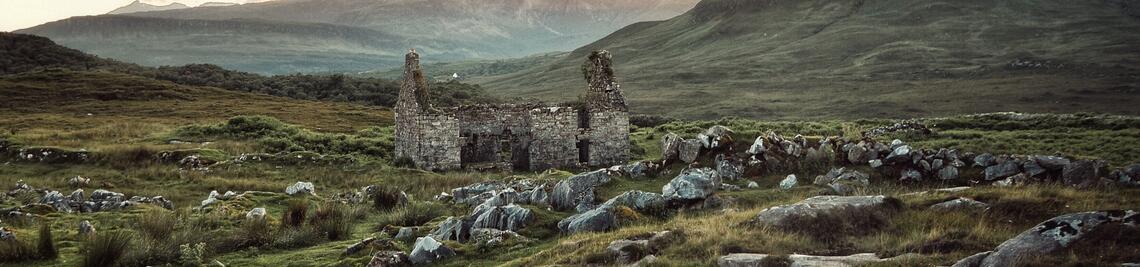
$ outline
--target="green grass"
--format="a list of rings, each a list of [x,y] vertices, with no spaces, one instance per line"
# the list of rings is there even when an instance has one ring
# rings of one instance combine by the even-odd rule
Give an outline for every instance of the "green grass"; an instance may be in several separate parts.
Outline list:
[[[364,152],[376,147],[350,145],[355,140],[390,142],[391,123],[349,120],[333,129],[319,127],[323,103],[303,103],[273,98],[271,103],[295,103],[297,114],[278,117],[276,113],[252,110],[249,115],[210,119],[185,119],[194,109],[167,113],[120,114],[121,118],[141,118],[135,122],[109,122],[99,118],[69,117],[84,104],[64,104],[56,111],[29,114],[17,109],[0,109],[0,120],[19,123],[20,130],[2,135],[21,146],[50,146],[70,150],[89,149],[94,162],[48,164],[1,160],[0,185],[11,185],[22,179],[35,187],[71,191],[65,179],[79,175],[94,179],[87,192],[103,188],[130,195],[163,196],[176,202],[175,212],[148,205],[115,212],[89,213],[51,213],[26,221],[4,218],[5,225],[24,237],[26,251],[12,246],[0,253],[6,260],[0,266],[75,266],[88,255],[101,261],[112,258],[114,251],[89,251],[88,239],[73,231],[81,220],[91,220],[100,233],[96,241],[121,245],[124,238],[109,235],[131,236],[127,252],[118,261],[130,265],[155,265],[217,260],[228,265],[333,266],[361,266],[369,260],[368,252],[343,256],[346,247],[366,237],[387,237],[392,226],[429,226],[416,231],[422,235],[445,217],[466,215],[471,208],[430,201],[438,193],[481,181],[525,178],[552,180],[568,178],[573,170],[510,173],[430,172],[393,167],[387,159]],[[962,257],[991,248],[1045,218],[1075,211],[1134,208],[1140,189],[1079,190],[1053,185],[1038,185],[1016,188],[979,187],[960,193],[903,194],[947,186],[941,184],[899,185],[862,166],[855,169],[871,174],[876,185],[861,192],[894,196],[904,201],[901,211],[865,219],[876,226],[873,231],[831,236],[797,230],[750,226],[745,223],[764,208],[796,202],[822,192],[821,188],[803,183],[790,191],[775,188],[786,173],[775,173],[728,182],[742,186],[756,180],[762,188],[719,193],[727,205],[720,209],[680,211],[663,217],[623,212],[621,229],[606,233],[560,234],[555,224],[571,214],[528,205],[537,218],[519,232],[535,241],[493,248],[449,242],[461,255],[440,264],[446,266],[491,266],[574,265],[605,262],[605,246],[615,240],[668,229],[682,229],[688,237],[658,253],[660,266],[703,266],[714,264],[716,257],[733,252],[834,254],[872,252],[885,256],[913,253],[924,253],[911,261],[892,264],[947,265]],[[898,132],[879,137],[880,141],[900,138],[920,147],[950,146],[980,152],[1052,154],[1055,150],[1074,156],[1105,159],[1118,168],[1140,157],[1140,152],[1127,145],[1139,142],[1137,118],[1079,114],[1033,116],[1015,119],[996,115],[923,119],[935,132],[929,136]],[[788,137],[802,133],[811,141],[827,136],[857,137],[860,132],[894,123],[888,120],[770,121],[729,118],[713,121],[678,121],[652,127],[633,128],[632,142],[644,150],[643,160],[660,156],[660,138],[670,131],[688,138],[715,124],[733,128],[736,151],[746,150],[756,136],[773,131]],[[168,152],[173,159],[195,154],[217,161],[231,160],[242,153],[282,152],[297,155],[321,154],[364,159],[344,162],[282,161],[229,162],[204,170],[179,170],[175,163],[155,156]],[[641,179],[618,178],[599,189],[599,201],[629,190],[658,192],[682,167],[672,165],[666,173]],[[397,191],[407,192],[411,200],[406,206],[375,205],[371,200],[356,204],[335,204],[336,196],[370,185],[381,185],[383,202],[390,202]],[[996,209],[986,213],[934,212],[924,207],[957,195],[991,203]],[[59,259],[34,258],[40,223],[50,224]],[[203,211],[192,210],[211,190],[249,192],[244,198],[220,202]],[[284,188],[297,181],[314,182],[318,196],[291,197],[283,194]],[[1074,251],[1060,262],[1098,257],[1112,260],[1132,259],[1120,254]],[[291,224],[281,220],[290,206],[305,206],[304,217]],[[264,222],[245,220],[246,211],[263,206],[269,214]],[[298,143],[296,148],[285,152],[265,143],[268,138]],[[788,170],[806,181],[822,170],[803,168]],[[34,198],[0,198],[0,207],[14,207]],[[381,110],[366,116],[390,122],[390,113]],[[116,100],[120,104],[156,107],[148,103]],[[395,244],[388,248],[410,251],[409,244]],[[171,145],[170,138],[189,143]],[[6,75],[0,82],[17,79]]]

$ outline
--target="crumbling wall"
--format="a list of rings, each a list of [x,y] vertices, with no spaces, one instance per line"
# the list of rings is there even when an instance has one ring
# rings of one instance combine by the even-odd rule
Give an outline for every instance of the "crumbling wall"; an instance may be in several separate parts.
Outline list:
[[[418,154],[412,158],[418,168],[429,170],[442,170],[457,169],[461,167],[460,150],[461,152],[459,133],[459,121],[456,117],[445,114],[429,114],[418,116],[416,126],[421,131],[415,143],[418,147]]]
[[[495,164],[507,162],[515,169],[539,170],[586,165],[593,167],[623,164],[630,156],[628,109],[613,72],[611,55],[605,51],[595,51],[582,66],[589,87],[586,92],[586,105],[578,109],[562,106],[551,107],[539,104],[481,105],[462,106],[454,109],[440,110],[430,106],[427,97],[428,88],[419,64],[419,55],[413,51],[406,56],[404,79],[396,106],[395,153],[397,158],[410,158],[418,168],[433,170],[457,169],[472,164],[490,163]]]
[[[629,128],[628,113],[620,110],[602,110],[602,111],[589,112],[591,127],[588,132],[589,148],[589,155],[588,166],[611,166],[624,163],[629,160],[630,143],[629,136]]]
[[[569,107],[546,107],[529,110],[532,139],[529,146],[530,170],[542,170],[552,168],[575,166],[578,162],[579,156],[577,145],[577,136],[579,132],[577,111]]]

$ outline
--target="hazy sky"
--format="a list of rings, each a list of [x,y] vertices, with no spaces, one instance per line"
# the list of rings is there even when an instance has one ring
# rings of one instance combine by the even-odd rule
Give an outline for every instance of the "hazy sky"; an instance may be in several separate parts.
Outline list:
[[[13,31],[75,16],[93,15],[104,14],[119,7],[125,6],[135,0],[0,0],[0,31]],[[141,2],[158,5],[164,5],[177,2],[190,6],[196,6],[206,2],[231,2],[235,3],[262,2],[254,0],[143,0]]]

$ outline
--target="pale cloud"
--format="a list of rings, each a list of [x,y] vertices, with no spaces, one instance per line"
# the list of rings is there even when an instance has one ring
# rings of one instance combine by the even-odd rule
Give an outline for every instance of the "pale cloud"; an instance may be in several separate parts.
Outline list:
[[[130,3],[134,0],[0,0],[0,31],[13,31],[31,27],[45,23],[64,19],[74,16],[101,15]],[[221,2],[244,3],[262,2],[266,0],[143,0],[144,3],[159,5],[164,5],[176,2],[191,6],[197,6],[207,2]]]

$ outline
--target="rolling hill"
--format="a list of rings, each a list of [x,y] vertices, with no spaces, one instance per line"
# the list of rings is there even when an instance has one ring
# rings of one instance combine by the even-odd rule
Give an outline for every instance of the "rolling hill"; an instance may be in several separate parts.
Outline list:
[[[124,14],[142,12],[159,11],[181,9],[190,8],[190,7],[180,3],[173,3],[166,5],[156,5],[145,3],[137,0],[127,5],[108,12],[108,14]]]
[[[622,27],[639,21],[667,19],[687,11],[698,0],[517,0],[495,1],[467,0],[287,0],[225,7],[207,7],[151,12],[132,13],[128,16],[112,16],[76,17],[18,31],[52,38],[62,44],[101,56],[121,59],[147,65],[177,65],[195,63],[211,63],[245,71],[272,74],[299,72],[354,72],[399,66],[399,56],[411,46],[433,55],[432,61],[448,61],[518,57],[553,51],[567,51],[596,40]]]
[[[584,85],[578,70],[585,55],[596,48],[613,51],[617,73],[634,112],[693,118],[732,116],[760,118],[834,118],[934,116],[994,111],[1071,112],[1081,111],[1140,114],[1140,61],[1140,16],[1129,1],[1070,1],[1048,0],[999,1],[924,1],[878,0],[854,1],[704,0],[687,13],[669,20],[634,24],[568,54],[561,59],[509,74],[477,78],[476,82],[499,94],[554,99],[573,99]]]

